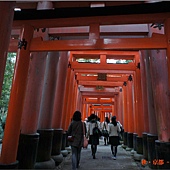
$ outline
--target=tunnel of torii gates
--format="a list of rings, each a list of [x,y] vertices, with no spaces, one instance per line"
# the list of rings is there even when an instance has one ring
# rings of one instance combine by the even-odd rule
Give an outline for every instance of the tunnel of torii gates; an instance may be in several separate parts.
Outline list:
[[[89,25],[89,39],[71,40],[54,40],[52,41],[48,39],[48,29],[43,33],[36,32],[34,28],[44,28],[59,26],[62,20],[47,21],[49,20],[25,22],[12,20],[13,13],[9,4],[8,10],[0,10],[1,17],[3,16],[0,28],[0,33],[1,37],[0,44],[0,66],[1,92],[2,86],[2,82],[7,52],[16,52],[17,54],[6,123],[5,127],[0,160],[1,166],[18,164],[18,159],[20,167],[26,167],[30,162],[29,154],[35,155],[31,159],[33,163],[39,163],[51,159],[51,155],[57,155],[54,145],[55,140],[55,132],[64,134],[67,129],[75,110],[80,110],[82,113],[82,121],[92,113],[98,114],[102,122],[105,116],[109,116],[116,115],[118,120],[122,123],[125,131],[124,139],[124,143],[132,147],[136,148],[138,153],[146,154],[146,149],[150,157],[154,152],[153,146],[155,146],[157,159],[163,159],[165,164],[161,167],[169,167],[170,135],[170,116],[169,112],[170,108],[169,99],[170,77],[170,64],[169,60],[170,54],[170,13],[153,15],[147,14],[143,18],[139,15],[131,16],[126,16],[126,22],[133,24],[148,23],[164,23],[164,28],[160,30],[149,28],[150,33],[148,37],[142,38],[101,39],[99,26],[104,22],[117,24],[124,21],[123,16],[116,17],[112,18],[108,17],[100,17],[100,24],[97,18],[76,20],[65,19],[65,26],[69,26],[73,23]],[[21,46],[18,46],[18,40],[10,39],[11,35],[11,30],[15,27],[20,28],[20,32],[19,36]],[[79,58],[91,58],[100,59],[100,63],[96,64],[86,63],[79,63],[75,60]],[[106,63],[107,59],[118,59],[133,60],[127,64],[112,64]],[[146,141],[146,133],[147,135],[147,141],[150,146],[147,150],[142,142]],[[26,47],[22,42],[27,42]],[[2,30],[6,30],[6,36]],[[53,151],[48,154],[47,150]],[[130,145],[132,140],[133,146]]]

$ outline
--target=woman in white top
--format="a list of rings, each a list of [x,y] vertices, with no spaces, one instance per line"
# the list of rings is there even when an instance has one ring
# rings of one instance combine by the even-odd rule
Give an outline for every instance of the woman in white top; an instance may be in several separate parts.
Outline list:
[[[93,134],[93,129],[94,127],[98,127],[100,130],[100,123],[101,122],[97,121],[97,116],[95,114],[91,114],[90,116],[90,120],[88,124],[88,130],[87,135],[89,138],[89,144],[91,144],[91,148],[93,159],[97,158],[95,156],[97,149],[97,145],[99,145],[99,137],[101,136],[97,135],[97,136]]]
[[[117,150],[117,146],[120,144],[119,139],[119,137],[118,132],[119,132],[121,131],[120,126],[120,125],[121,124],[117,123],[116,118],[116,116],[113,116],[111,119],[111,123],[108,124],[109,138],[109,142],[111,145],[111,150],[113,157],[114,161],[116,158]],[[115,147],[115,149],[113,152],[113,147]]]
[[[103,121],[101,127],[103,132],[103,130],[109,131],[108,130],[108,125],[110,122],[108,117],[105,117],[105,120]],[[103,145],[108,145],[108,142],[109,134],[105,133],[103,137],[104,137],[104,142],[105,144]]]

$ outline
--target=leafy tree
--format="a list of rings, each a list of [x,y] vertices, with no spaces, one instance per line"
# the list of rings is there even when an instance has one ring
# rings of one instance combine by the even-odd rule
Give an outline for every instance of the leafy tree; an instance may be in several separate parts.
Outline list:
[[[3,136],[3,132],[5,124],[8,108],[8,105],[10,96],[12,81],[14,69],[15,61],[16,57],[16,53],[8,53],[6,64],[6,66],[4,76],[3,84],[2,88],[2,92],[0,100],[0,138],[4,137]]]

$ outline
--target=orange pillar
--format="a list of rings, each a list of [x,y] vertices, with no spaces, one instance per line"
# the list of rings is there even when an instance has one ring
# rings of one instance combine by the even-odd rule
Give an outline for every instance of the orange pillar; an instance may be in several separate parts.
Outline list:
[[[144,132],[149,132],[149,119],[148,108],[149,100],[148,102],[147,88],[149,88],[147,82],[147,74],[149,74],[149,72],[146,72],[146,68],[145,61],[146,63],[145,57],[145,53],[143,52],[145,51],[141,52],[140,58],[140,62],[141,76],[142,82],[141,80],[142,93],[143,103],[142,101],[143,105],[143,111],[145,120],[144,127]]]
[[[88,114],[90,117],[91,113],[91,106],[92,105],[88,104]]]
[[[83,115],[82,108],[82,98],[81,93],[79,87],[77,87],[77,91],[76,104],[76,110],[79,110]]]
[[[140,68],[137,68],[136,71],[136,92],[135,90],[136,96],[136,107],[137,105],[136,109],[138,109],[135,111],[138,111],[134,114],[137,114],[136,121],[137,125],[136,123],[137,127],[137,133],[139,137],[142,137],[142,134],[144,130],[144,117],[142,104],[143,98],[142,100],[141,85],[141,77]],[[140,63],[140,60],[139,55],[140,54],[136,55],[136,63]]]
[[[114,103],[114,114],[117,118],[118,114],[118,95],[116,95],[118,94],[114,95],[114,100],[115,98]]]
[[[2,1],[4,2],[0,2],[0,35],[1,39],[0,37],[0,97],[1,95],[2,87],[4,75],[6,63],[7,56],[9,43],[10,42],[11,32],[13,20],[14,12],[14,8],[15,2],[6,2]]]
[[[15,68],[14,73],[14,77],[13,79],[11,92],[8,111],[5,128],[1,155],[0,162],[4,164],[10,164],[15,162],[16,160],[18,145],[20,130],[22,114],[24,104],[24,100],[26,88],[27,78],[30,59],[30,53],[29,49],[30,45],[33,35],[33,27],[29,26],[30,25],[25,25],[22,30],[20,38],[20,40],[26,39],[24,40],[27,41],[27,45],[25,50],[22,46],[18,51],[17,55]]]
[[[170,18],[168,18],[165,23],[165,32],[167,39],[168,44],[166,52],[167,59],[168,75],[168,91],[170,91],[170,42],[169,44],[170,40]],[[169,119],[166,117],[170,115],[170,106],[168,103],[168,108],[167,112],[165,112],[163,117],[162,122],[164,122],[166,126],[167,129],[166,130],[163,134],[162,139],[162,140],[166,142],[170,142],[170,128],[168,119],[169,120],[170,120],[170,116]],[[169,97],[168,96],[167,101],[169,101]]]
[[[40,104],[42,95],[42,89],[44,81],[45,63],[47,55],[47,53],[32,53],[31,56],[30,66],[28,75],[28,79],[24,104],[22,117],[21,128],[21,133],[24,134],[29,134],[36,133],[37,131],[38,120],[40,108]]]
[[[125,83],[123,86],[123,121],[124,129],[127,133],[128,129],[128,122],[127,107],[127,86]]]
[[[134,115],[133,112],[134,114],[133,109],[133,91],[132,91],[133,77],[131,81],[131,78],[127,83],[127,99],[128,97],[127,104],[128,119],[128,132],[129,132],[133,133],[134,131],[134,118],[133,120]]]
[[[21,133],[24,134],[30,134],[35,133],[37,132],[37,128],[39,115],[40,109],[40,105],[42,94],[43,85],[44,81],[45,65],[47,56],[47,52],[37,53],[39,52],[33,52],[35,53],[31,53],[31,58],[29,68],[27,85],[25,98],[24,101],[24,105],[22,117],[21,128]],[[44,32],[40,31],[34,31],[34,37],[41,37],[45,40],[48,40],[48,31]]]
[[[122,126],[123,124],[123,108],[122,95],[122,88],[119,89],[118,102],[118,116],[117,120],[121,122]]]
[[[86,106],[85,111],[85,116],[87,119],[89,115],[88,110],[88,105],[90,104],[85,104],[85,108]]]
[[[70,124],[72,116],[72,111],[71,113],[72,109],[71,111],[71,106],[73,103],[72,99],[74,84],[74,72],[72,69],[71,71],[69,83],[69,88],[68,92],[67,96],[68,94],[68,99],[65,104],[67,105],[66,112],[66,116],[67,117],[63,118],[65,123],[64,124],[64,128],[62,129],[66,130],[68,129],[68,125]]]
[[[73,79],[73,93],[72,92],[71,101],[73,101],[71,105],[71,115],[73,115],[74,112],[77,108],[76,108],[76,104],[77,104],[77,96],[78,96],[78,92],[77,89],[78,89],[77,81],[76,81],[76,78]],[[75,77],[75,76],[74,76]]]
[[[152,50],[151,53],[151,57],[150,62],[151,60],[152,74],[152,85],[154,93],[154,103],[156,116],[158,135],[158,139],[161,141],[165,142],[169,142],[170,136],[169,131],[170,133],[169,122],[169,96],[167,95],[168,87],[168,74],[167,76],[168,70],[167,65],[166,52],[165,50],[161,50],[157,51],[158,50]],[[160,67],[161,64],[161,69]]]
[[[134,72],[133,76],[134,74],[134,87],[133,85],[134,91],[134,104],[133,102],[134,110],[134,133],[137,133],[138,129],[137,131],[138,117],[139,112],[138,114],[138,109],[137,100],[138,102],[137,97],[137,93],[136,78],[136,72]]]
[[[115,112],[115,104],[113,104],[112,107],[112,116],[114,116]],[[115,102],[115,99],[114,100]]]
[[[61,128],[62,124],[62,116],[64,104],[64,94],[65,90],[66,78],[68,63],[68,52],[59,52],[59,59],[57,73],[57,80],[55,94],[54,105],[53,110],[52,127],[53,128]]]
[[[38,129],[51,129],[52,127],[52,115],[53,111],[54,97],[57,77],[56,72],[57,72],[58,60],[58,53],[55,53],[51,52],[53,53],[48,53],[46,64],[46,68],[45,72],[44,83],[43,87],[41,103],[40,108],[40,112],[38,125]]]
[[[69,67],[67,68],[66,83],[64,97],[64,102],[62,114],[62,123],[61,128],[64,129],[65,129],[66,117],[68,117],[67,110],[68,105],[69,93],[70,86],[71,72],[71,68]]]
[[[83,108],[82,117],[83,122],[85,119],[86,117],[87,119],[86,112],[86,104],[83,104]]]

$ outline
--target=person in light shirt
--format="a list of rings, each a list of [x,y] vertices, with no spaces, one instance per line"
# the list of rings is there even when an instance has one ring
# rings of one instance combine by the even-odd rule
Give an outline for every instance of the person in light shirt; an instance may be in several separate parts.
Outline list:
[[[116,160],[117,148],[118,145],[120,144],[119,137],[118,133],[121,132],[120,124],[116,121],[116,116],[113,116],[111,119],[111,123],[108,124],[109,140],[109,144],[111,144],[111,147],[112,157],[115,161]]]
[[[107,130],[108,132],[108,125],[110,122],[108,117],[105,117],[105,120],[102,122],[101,127],[102,130]],[[104,137],[104,145],[108,145],[109,141],[108,143],[109,138],[108,140],[109,136],[109,134],[102,137]]]
[[[89,139],[89,144],[91,144],[91,150],[93,158],[94,159],[96,159],[97,145],[99,145],[99,136],[95,136],[93,133],[93,128],[97,126],[100,130],[100,122],[98,120],[96,115],[95,114],[91,114],[90,116],[90,120],[88,124],[88,127],[87,136]]]

